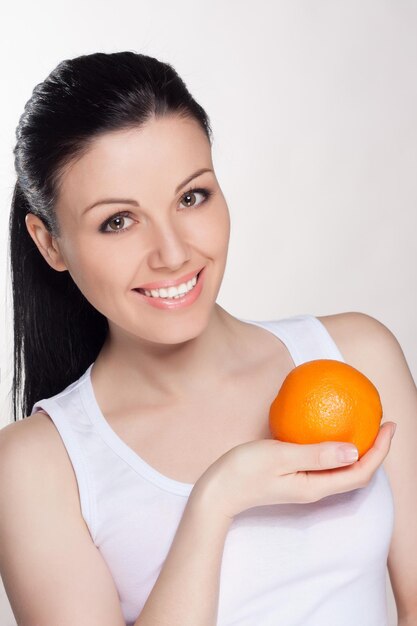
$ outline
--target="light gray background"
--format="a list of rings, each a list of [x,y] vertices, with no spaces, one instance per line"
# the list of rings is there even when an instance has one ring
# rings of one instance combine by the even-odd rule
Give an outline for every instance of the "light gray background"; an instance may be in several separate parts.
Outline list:
[[[362,311],[379,319],[394,332],[401,344],[415,380],[417,372],[416,296],[417,108],[417,0],[270,0],[210,0],[74,1],[64,4],[45,0],[30,4],[27,0],[3,9],[0,43],[3,93],[1,98],[0,137],[0,201],[4,218],[0,236],[0,299],[7,304],[0,308],[1,346],[0,428],[11,420],[10,391],[12,370],[11,297],[7,256],[7,224],[14,181],[13,152],[15,127],[32,90],[61,60],[97,51],[111,52],[129,49],[151,55],[172,64],[210,116],[214,132],[213,163],[230,208],[232,227],[228,264],[218,301],[232,314],[249,319],[273,319],[300,313],[324,315],[347,311]],[[5,626],[15,625],[8,601],[0,585],[0,623]],[[396,610],[387,576],[390,626],[396,625]]]

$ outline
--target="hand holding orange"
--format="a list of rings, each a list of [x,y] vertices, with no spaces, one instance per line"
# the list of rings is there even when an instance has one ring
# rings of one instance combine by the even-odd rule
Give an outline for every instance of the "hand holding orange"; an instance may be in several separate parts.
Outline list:
[[[269,416],[269,427],[274,438],[286,442],[305,444],[320,443],[324,441],[336,441],[353,443],[357,448],[360,457],[368,451],[377,437],[383,412],[379,393],[373,383],[361,372],[345,362],[329,359],[318,359],[303,363],[290,371],[270,407]]]

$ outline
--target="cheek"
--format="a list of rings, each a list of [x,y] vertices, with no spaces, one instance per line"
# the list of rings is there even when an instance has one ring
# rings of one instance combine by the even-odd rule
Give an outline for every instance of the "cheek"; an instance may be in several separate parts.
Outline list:
[[[114,255],[108,245],[103,251],[100,246],[94,250],[90,244],[87,248],[80,246],[69,255],[68,260],[68,267],[72,278],[85,297],[94,307],[103,312],[103,303],[104,307],[114,295],[116,286],[120,289],[123,284],[123,276],[127,280],[129,276],[125,276],[126,260],[123,254]]]
[[[201,223],[197,225],[198,231],[198,236],[202,247],[208,252],[215,254],[221,254],[228,245],[230,234],[230,219],[229,212],[226,205],[220,205],[201,219]]]

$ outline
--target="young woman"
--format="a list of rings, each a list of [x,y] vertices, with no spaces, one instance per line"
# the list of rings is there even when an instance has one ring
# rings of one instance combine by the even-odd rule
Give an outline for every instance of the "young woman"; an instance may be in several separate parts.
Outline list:
[[[14,421],[0,431],[0,572],[18,626],[155,626],[296,626],[383,626],[386,622],[385,576],[387,561],[402,626],[414,624],[417,617],[417,501],[415,494],[417,423],[417,390],[398,341],[386,326],[366,314],[351,312],[317,318],[310,314],[260,322],[236,318],[215,302],[225,270],[230,228],[228,207],[213,168],[209,119],[170,64],[134,52],[86,55],[62,62],[33,92],[18,123],[15,159],[17,178],[10,218],[10,244],[14,305],[15,367],[13,385]],[[286,375],[299,363],[317,358],[345,360],[368,376],[378,388],[384,408],[383,424],[373,447],[356,463],[346,441],[297,446],[272,439],[268,429],[268,409]],[[394,422],[398,432],[391,445]]]

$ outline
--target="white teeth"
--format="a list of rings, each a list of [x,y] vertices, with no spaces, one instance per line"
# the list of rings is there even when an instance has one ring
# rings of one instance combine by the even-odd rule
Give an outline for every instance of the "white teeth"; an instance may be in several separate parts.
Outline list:
[[[150,290],[144,290],[146,295],[149,297],[173,298],[177,298],[184,294],[189,292],[195,285],[197,281],[197,275],[190,280],[185,283],[182,283],[176,287],[163,288]]]

